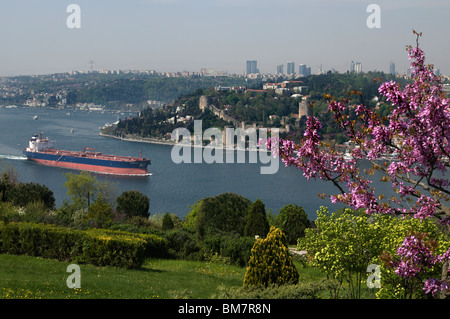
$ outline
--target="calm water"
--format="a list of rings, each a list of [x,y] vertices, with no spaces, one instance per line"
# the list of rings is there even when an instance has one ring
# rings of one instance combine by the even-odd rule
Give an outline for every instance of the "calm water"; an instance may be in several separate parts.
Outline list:
[[[263,164],[259,162],[255,164],[246,163],[222,164],[174,164],[171,159],[172,146],[122,141],[99,136],[99,128],[105,124],[114,122],[119,118],[126,118],[129,114],[106,113],[81,111],[72,111],[69,116],[65,110],[30,109],[24,108],[8,109],[0,108],[0,152],[1,162],[15,168],[21,182],[36,182],[45,185],[53,191],[58,206],[67,198],[64,174],[71,171],[60,168],[42,166],[27,160],[23,157],[22,152],[32,134],[42,131],[44,135],[56,141],[55,148],[71,150],[80,150],[84,147],[90,147],[106,154],[110,153],[120,155],[138,156],[141,149],[143,156],[151,159],[150,171],[152,175],[148,177],[124,177],[97,175],[100,180],[107,180],[117,185],[117,195],[124,191],[134,189],[146,194],[150,199],[150,214],[169,212],[184,217],[189,211],[189,207],[202,198],[213,196],[226,192],[235,192],[253,201],[259,198],[264,202],[266,209],[276,213],[287,204],[296,204],[303,207],[311,219],[315,219],[319,206],[327,206],[332,210],[339,207],[332,205],[329,199],[322,199],[317,196],[318,193],[338,193],[331,184],[320,181],[307,181],[295,167],[285,167],[281,162],[278,172],[272,175],[260,175],[260,168]],[[32,119],[35,115],[39,116],[37,120]]]

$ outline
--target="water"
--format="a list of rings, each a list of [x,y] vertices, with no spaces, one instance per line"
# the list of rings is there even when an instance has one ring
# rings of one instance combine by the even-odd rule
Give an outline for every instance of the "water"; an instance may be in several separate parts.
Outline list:
[[[203,198],[227,192],[234,192],[254,201],[258,198],[264,202],[267,210],[271,209],[273,213],[278,213],[281,208],[288,204],[296,204],[304,208],[310,219],[316,219],[316,212],[320,206],[326,206],[333,210],[340,207],[332,204],[328,198],[322,199],[317,196],[319,193],[336,194],[337,190],[332,184],[319,181],[307,182],[299,170],[293,167],[285,167],[281,162],[278,172],[272,175],[260,175],[260,167],[267,164],[258,163],[210,164],[175,164],[171,159],[172,146],[125,141],[99,136],[99,127],[130,115],[126,114],[79,111],[71,111],[69,116],[66,110],[55,110],[28,108],[5,109],[0,108],[0,162],[14,168],[21,182],[34,182],[45,185],[53,191],[58,206],[67,198],[64,173],[75,171],[60,168],[43,166],[26,160],[22,153],[32,134],[41,132],[56,142],[55,148],[71,150],[80,150],[84,147],[89,147],[106,154],[138,156],[141,149],[143,157],[151,158],[150,177],[124,177],[104,175],[96,175],[98,179],[116,184],[117,188],[117,195],[126,190],[137,190],[147,195],[150,199],[150,214],[168,212],[183,217],[189,212],[189,207]],[[35,115],[39,116],[37,120],[32,119]]]

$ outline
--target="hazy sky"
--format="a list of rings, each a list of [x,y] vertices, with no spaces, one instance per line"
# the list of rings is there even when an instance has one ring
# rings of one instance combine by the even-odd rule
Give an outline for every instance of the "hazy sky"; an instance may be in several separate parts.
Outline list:
[[[90,69],[89,61],[94,61],[94,69],[150,69],[158,71],[198,71],[202,68],[239,73],[244,72],[246,60],[257,60],[260,71],[275,73],[277,65],[295,60],[297,73],[299,64],[311,65],[313,74],[321,64],[324,70],[333,68],[341,72],[347,71],[352,60],[362,63],[363,71],[376,70],[388,72],[390,63],[394,62],[398,72],[405,72],[409,65],[405,46],[416,44],[412,29],[424,33],[420,41],[427,57],[427,62],[435,65],[444,74],[450,75],[450,0],[430,0],[424,1],[408,0],[372,1],[350,0],[124,0],[0,0],[0,76],[32,74],[42,74]],[[65,11],[71,3],[79,5],[81,28],[70,29],[65,22],[70,14]],[[380,8],[380,28],[368,28],[366,21],[371,14],[366,11],[369,4],[377,4]]]

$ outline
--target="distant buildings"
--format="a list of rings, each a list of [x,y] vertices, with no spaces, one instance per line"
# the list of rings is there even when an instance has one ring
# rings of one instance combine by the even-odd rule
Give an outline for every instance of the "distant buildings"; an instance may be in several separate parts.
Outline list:
[[[395,65],[394,63],[390,63],[390,73],[391,75],[395,75],[396,73],[395,69]]]
[[[362,71],[362,64],[359,62],[357,62],[351,61],[350,68],[350,73],[361,73]]]
[[[248,60],[246,63],[246,75],[255,74],[259,74],[259,69],[257,67],[257,61],[253,60]]]
[[[285,72],[289,75],[291,75],[295,74],[295,62],[292,61],[288,61],[287,64],[287,72]]]
[[[282,69],[284,69],[284,65],[279,65],[277,66],[277,70],[276,74],[278,75],[282,75],[284,74],[284,70]]]

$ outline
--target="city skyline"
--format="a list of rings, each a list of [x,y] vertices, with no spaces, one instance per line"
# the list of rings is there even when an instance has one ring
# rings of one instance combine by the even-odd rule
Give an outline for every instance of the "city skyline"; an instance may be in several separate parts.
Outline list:
[[[412,29],[424,33],[419,43],[425,51],[427,62],[433,64],[444,75],[450,75],[450,62],[447,58],[450,47],[449,41],[443,41],[450,26],[450,3],[440,0],[420,1],[416,0],[376,1],[380,9],[380,28],[370,28],[367,21],[371,13],[366,10],[372,2],[349,0],[334,1],[322,0],[313,3],[300,0],[133,0],[127,2],[99,0],[95,1],[79,0],[69,2],[54,0],[32,1],[18,0],[0,4],[0,33],[5,45],[0,53],[0,76],[47,74],[93,69],[154,70],[161,72],[199,71],[204,68],[234,74],[245,74],[247,61],[257,61],[261,73],[277,74],[277,66],[285,65],[283,72],[287,72],[287,61],[295,62],[294,70],[296,74],[301,64],[310,66],[314,75],[319,68],[341,72],[349,71],[351,60],[363,64],[363,71],[381,71],[389,73],[391,63],[395,64],[396,73],[406,73],[409,66],[406,45],[416,45]],[[80,7],[80,28],[69,28],[66,21],[71,13],[66,10],[72,2]]]

